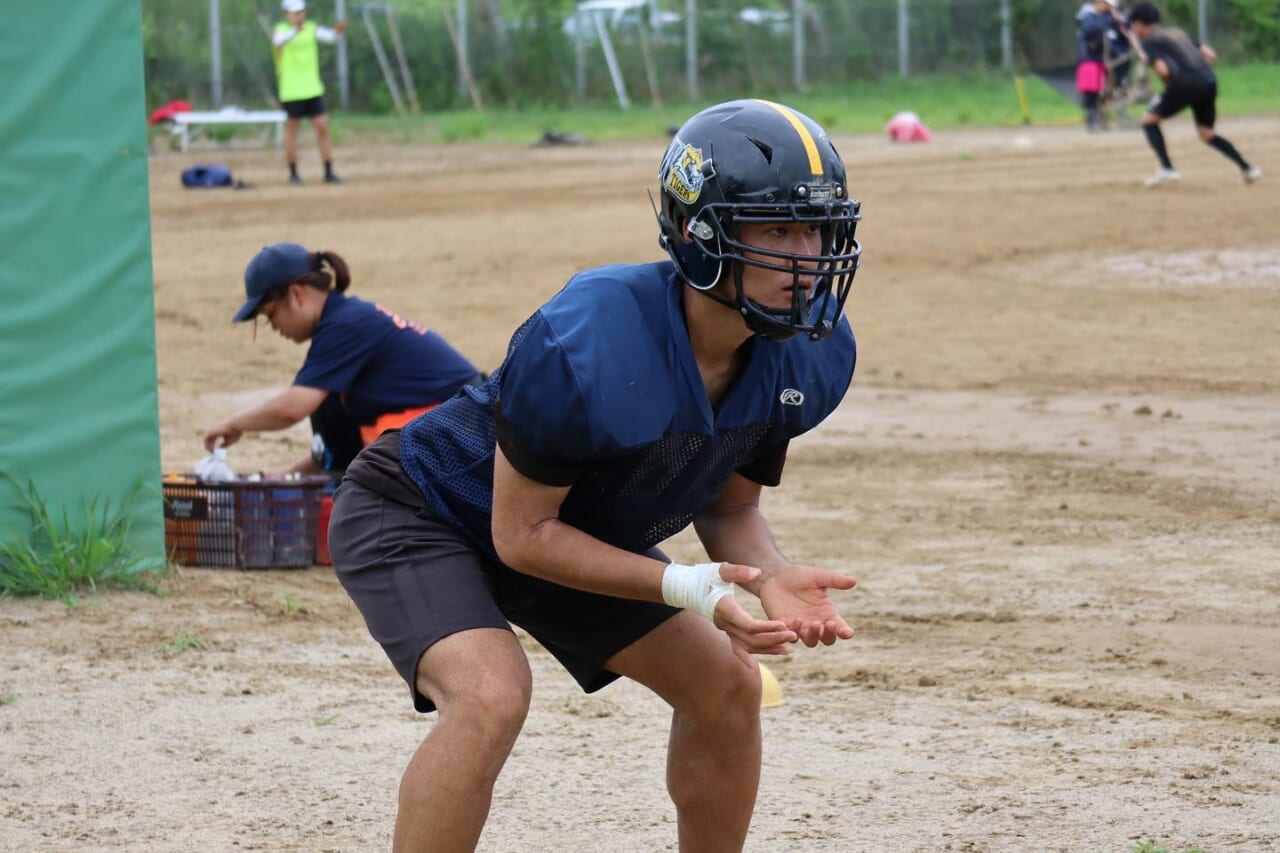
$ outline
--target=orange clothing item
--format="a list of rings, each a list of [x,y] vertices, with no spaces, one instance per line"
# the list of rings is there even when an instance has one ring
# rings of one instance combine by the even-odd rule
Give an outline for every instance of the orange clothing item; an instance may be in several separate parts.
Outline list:
[[[438,402],[424,407],[408,409],[396,412],[391,412],[380,415],[372,425],[360,425],[360,430],[362,441],[366,446],[387,430],[402,427],[418,416],[436,407]]]

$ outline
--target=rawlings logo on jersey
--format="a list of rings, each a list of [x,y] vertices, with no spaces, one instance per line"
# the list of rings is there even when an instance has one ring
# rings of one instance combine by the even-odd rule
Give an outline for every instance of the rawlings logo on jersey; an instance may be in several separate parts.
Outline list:
[[[783,390],[780,396],[780,401],[782,405],[798,406],[802,405],[804,401],[804,395],[800,390],[788,388]]]
[[[683,143],[676,139],[669,148],[663,166],[663,183],[668,190],[687,205],[697,200],[700,195],[706,179],[715,175],[708,161],[705,165],[702,150]]]

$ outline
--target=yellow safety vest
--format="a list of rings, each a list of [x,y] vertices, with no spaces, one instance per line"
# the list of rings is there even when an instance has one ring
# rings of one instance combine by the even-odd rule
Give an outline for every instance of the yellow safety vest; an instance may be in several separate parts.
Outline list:
[[[282,102],[299,101],[321,96],[325,90],[320,76],[316,23],[306,21],[296,36],[274,51],[280,98]],[[276,32],[292,33],[293,27],[289,22],[281,21],[276,26]]]

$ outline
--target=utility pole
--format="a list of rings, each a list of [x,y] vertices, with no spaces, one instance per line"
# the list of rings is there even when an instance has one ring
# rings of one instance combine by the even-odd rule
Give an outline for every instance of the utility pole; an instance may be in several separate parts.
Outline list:
[[[805,0],[793,0],[793,70],[794,84],[797,89],[802,90],[807,88],[805,69]]]
[[[909,9],[908,0],[898,0],[898,37],[899,71],[901,76],[909,76],[910,69],[909,20]]]
[[[1000,6],[1001,26],[1001,45],[1002,69],[1009,72],[1013,66],[1012,27],[1012,16],[1010,0],[1001,0]]]
[[[210,47],[211,63],[211,99],[214,107],[222,107],[223,91],[219,0],[209,0]]]
[[[699,79],[697,61],[697,0],[686,0],[685,21],[686,72],[689,99],[696,101],[699,97]]]
[[[338,37],[336,55],[339,92],[339,106],[344,111],[349,110],[349,69],[347,47],[345,33]],[[346,21],[346,0],[335,0],[335,16],[338,21]]]
[[[456,0],[456,13],[458,34],[457,38],[458,68],[458,90],[461,95],[468,95],[468,90],[466,79],[469,74],[468,41],[467,6],[466,0]]]

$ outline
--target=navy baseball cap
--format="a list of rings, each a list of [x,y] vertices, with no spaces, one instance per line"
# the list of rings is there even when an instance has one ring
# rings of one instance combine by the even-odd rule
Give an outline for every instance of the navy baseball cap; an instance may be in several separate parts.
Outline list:
[[[252,260],[247,267],[244,275],[246,296],[246,301],[233,317],[232,322],[242,322],[253,318],[264,300],[275,289],[291,282],[313,270],[313,255],[300,245],[284,242],[264,247]]]

